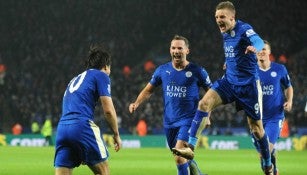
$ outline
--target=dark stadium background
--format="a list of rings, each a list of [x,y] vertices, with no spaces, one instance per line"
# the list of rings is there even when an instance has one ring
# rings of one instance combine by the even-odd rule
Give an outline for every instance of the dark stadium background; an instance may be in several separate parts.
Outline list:
[[[18,122],[22,124],[24,133],[30,132],[30,125],[33,120],[38,120],[41,125],[47,116],[51,116],[55,128],[61,114],[61,100],[66,85],[75,74],[83,71],[83,62],[91,43],[96,42],[105,43],[113,56],[111,79],[112,79],[112,94],[117,112],[120,119],[121,132],[127,134],[134,133],[134,128],[139,118],[145,117],[148,125],[150,134],[157,134],[162,132],[162,117],[163,109],[161,96],[158,90],[148,103],[143,105],[133,117],[128,114],[128,104],[134,100],[141,89],[149,80],[153,69],[144,69],[144,64],[151,60],[154,65],[158,65],[169,60],[169,43],[174,34],[179,34],[187,37],[191,43],[191,49],[190,60],[194,61],[205,67],[212,79],[215,80],[223,74],[222,68],[223,60],[222,40],[214,19],[215,4],[219,1],[199,0],[95,0],[88,1],[84,0],[11,0],[9,1],[0,1],[0,71],[5,72],[5,76],[0,82],[0,133],[10,133],[14,123]],[[237,18],[250,23],[261,37],[271,42],[274,61],[284,63],[291,75],[295,94],[293,104],[293,112],[285,114],[289,120],[292,134],[303,134],[301,128],[307,127],[307,115],[304,111],[307,98],[307,77],[306,73],[307,63],[307,45],[306,18],[307,1],[274,0],[270,1],[263,0],[233,1],[237,9]],[[233,128],[241,128],[246,126],[245,118],[230,105],[216,109],[212,116],[213,124],[211,134],[227,132],[231,134]],[[96,122],[104,129],[104,125],[97,110]],[[131,74],[123,73],[124,67],[130,68]]]

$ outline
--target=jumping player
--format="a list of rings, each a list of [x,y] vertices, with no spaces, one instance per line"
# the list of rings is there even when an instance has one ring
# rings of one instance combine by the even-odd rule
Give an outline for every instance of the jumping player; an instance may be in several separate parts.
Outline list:
[[[196,134],[200,128],[200,123],[204,117],[207,117],[210,112],[220,105],[235,102],[242,107],[248,116],[248,124],[257,144],[259,145],[260,154],[262,155],[264,166],[264,173],[267,175],[273,175],[273,166],[272,166],[268,139],[263,127],[262,120],[262,93],[258,73],[258,68],[256,56],[256,52],[261,51],[264,45],[263,41],[250,25],[235,18],[236,11],[234,5],[228,1],[220,2],[216,7],[215,16],[216,22],[220,30],[223,37],[224,43],[225,60],[226,68],[225,76],[221,79],[217,80],[200,101],[190,129],[189,147],[180,149],[174,148],[173,151],[176,154],[189,159],[193,159],[194,155],[193,150],[197,142]]]

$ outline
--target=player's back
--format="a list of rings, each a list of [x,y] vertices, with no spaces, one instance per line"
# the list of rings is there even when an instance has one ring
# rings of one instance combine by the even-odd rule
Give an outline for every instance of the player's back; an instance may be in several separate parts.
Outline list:
[[[68,86],[65,92],[63,99],[63,110],[61,120],[72,120],[78,117],[90,119],[93,119],[94,110],[98,99],[101,94],[99,92],[102,86],[109,91],[110,85],[110,81],[108,76],[104,73],[98,70],[91,69],[86,71],[85,71],[72,79]],[[110,94],[105,94],[108,95]]]

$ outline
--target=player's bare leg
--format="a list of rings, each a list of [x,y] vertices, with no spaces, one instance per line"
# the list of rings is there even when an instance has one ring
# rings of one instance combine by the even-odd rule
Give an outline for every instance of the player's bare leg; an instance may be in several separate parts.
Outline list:
[[[96,164],[93,166],[88,166],[92,171],[94,174],[103,175],[108,175],[110,174],[109,167],[107,159],[106,161]]]
[[[57,167],[55,171],[55,175],[72,175],[72,169],[64,167]]]

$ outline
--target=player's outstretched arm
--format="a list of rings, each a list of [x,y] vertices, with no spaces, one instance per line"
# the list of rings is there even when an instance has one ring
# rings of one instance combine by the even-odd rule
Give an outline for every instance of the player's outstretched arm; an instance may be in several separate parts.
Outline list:
[[[142,104],[145,100],[149,99],[153,92],[155,87],[149,83],[148,83],[145,88],[141,91],[137,98],[135,102],[130,104],[129,107],[129,111],[130,113],[134,113],[140,104]]]

